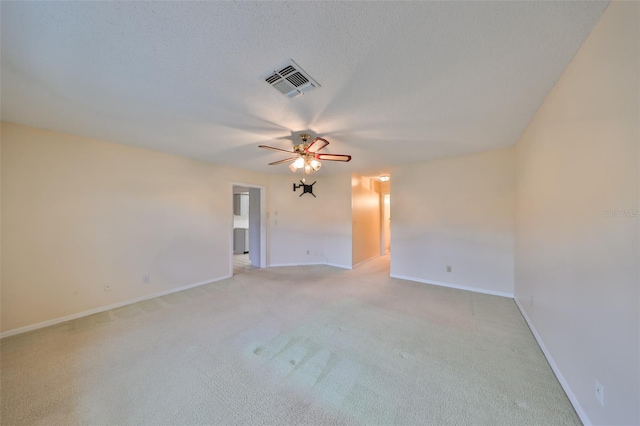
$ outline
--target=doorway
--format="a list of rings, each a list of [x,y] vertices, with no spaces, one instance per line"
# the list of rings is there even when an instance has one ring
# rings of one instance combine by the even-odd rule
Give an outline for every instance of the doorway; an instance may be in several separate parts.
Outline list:
[[[231,225],[231,250],[230,268],[233,275],[257,268],[265,267],[266,261],[266,245],[265,236],[266,232],[265,205],[265,187],[239,183],[232,183],[232,195],[233,221]]]

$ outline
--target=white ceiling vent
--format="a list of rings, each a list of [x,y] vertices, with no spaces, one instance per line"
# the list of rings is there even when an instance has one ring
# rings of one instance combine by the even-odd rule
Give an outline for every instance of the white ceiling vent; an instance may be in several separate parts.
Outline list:
[[[284,95],[290,98],[292,98],[312,90],[320,85],[313,79],[298,65],[293,60],[289,60],[273,70],[266,73],[262,76],[265,81]]]

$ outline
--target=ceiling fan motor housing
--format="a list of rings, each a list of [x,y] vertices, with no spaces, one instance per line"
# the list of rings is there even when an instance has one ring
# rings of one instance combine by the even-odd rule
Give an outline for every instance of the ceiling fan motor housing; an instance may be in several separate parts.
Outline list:
[[[294,151],[299,154],[304,155],[306,155],[306,149],[308,146],[308,144],[307,143],[303,143],[294,146]]]

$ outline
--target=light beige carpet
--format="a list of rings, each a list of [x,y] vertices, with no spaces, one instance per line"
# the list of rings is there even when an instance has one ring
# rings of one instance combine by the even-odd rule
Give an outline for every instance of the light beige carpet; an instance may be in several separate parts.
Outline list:
[[[2,340],[1,344],[1,424],[82,425],[157,424],[478,424],[483,425],[580,424],[574,411],[512,300],[388,278],[388,258],[380,258],[350,272],[326,266],[273,268],[248,271],[234,278]]]

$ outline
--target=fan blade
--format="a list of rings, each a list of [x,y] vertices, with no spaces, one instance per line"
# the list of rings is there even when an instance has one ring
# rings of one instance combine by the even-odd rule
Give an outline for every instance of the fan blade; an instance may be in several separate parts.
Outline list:
[[[305,150],[308,153],[315,153],[321,150],[329,144],[330,143],[326,140],[322,138],[316,137],[311,143]]]
[[[295,154],[295,152],[293,151],[289,151],[282,149],[269,146],[263,145],[259,145],[258,147],[260,148],[267,149],[284,152],[291,154]]]
[[[338,161],[345,162],[349,162],[351,159],[351,155],[329,154],[315,154],[315,158],[319,160]]]
[[[293,157],[286,159],[277,161],[275,162],[270,163],[267,165],[275,165],[296,160],[299,157]]]

